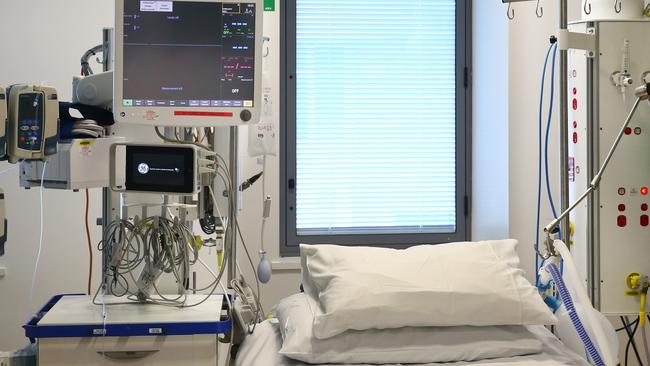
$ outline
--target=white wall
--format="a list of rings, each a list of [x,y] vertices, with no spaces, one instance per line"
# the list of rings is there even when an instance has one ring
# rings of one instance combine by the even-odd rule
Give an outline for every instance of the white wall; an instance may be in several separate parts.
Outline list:
[[[28,303],[28,299],[39,237],[39,189],[25,190],[19,188],[17,169],[0,176],[0,187],[5,190],[7,216],[9,223],[6,255],[0,258],[0,267],[7,267],[8,275],[0,281],[0,351],[21,346],[25,341],[21,327],[31,310],[41,305],[53,294],[85,292],[87,273],[87,247],[83,223],[84,193],[80,193],[44,190],[45,217],[43,253],[36,286],[33,305]],[[101,28],[112,24],[112,0],[68,0],[64,2],[52,0],[17,0],[13,1],[0,1],[0,32],[4,35],[1,40],[0,75],[0,85],[7,86],[17,82],[46,83],[57,87],[61,100],[69,100],[71,91],[71,77],[80,73],[79,58],[86,49],[101,42]],[[95,220],[101,213],[101,192],[94,189],[91,193],[91,206],[90,221],[94,246],[100,237],[100,231],[94,224]],[[99,256],[95,253],[95,279],[99,272]],[[6,163],[0,163],[0,171],[10,166]]]
[[[534,279],[534,252],[537,178],[537,138],[539,92],[542,66],[549,43],[548,38],[557,29],[556,11],[555,7],[544,7],[545,16],[539,20],[535,14],[535,2],[514,4],[516,19],[510,22],[509,41],[510,48],[509,53],[510,76],[509,83],[509,140],[510,152],[509,156],[510,212],[510,236],[520,241],[520,254],[524,268],[530,279]],[[554,115],[550,140],[551,184],[557,188],[557,163],[556,144],[557,120]],[[540,222],[546,223],[553,219],[548,204],[544,204]],[[506,17],[506,7],[502,6],[502,17]],[[544,105],[548,106],[548,98],[545,98]],[[543,203],[547,194],[543,191]],[[559,196],[555,195],[555,201],[559,202]],[[546,125],[546,116],[542,121]]]
[[[542,1],[544,16],[540,19],[535,16],[536,2],[514,3],[515,19],[509,22],[509,135],[509,216],[510,237],[520,240],[520,254],[524,268],[530,279],[534,279],[534,252],[537,179],[537,132],[541,74],[550,36],[556,33],[558,21],[558,2]],[[558,95],[556,90],[555,103],[551,131],[549,152],[551,184],[557,209],[559,205],[557,138],[558,124],[557,119],[558,103]],[[541,222],[544,226],[553,218],[543,189]],[[550,66],[549,62],[544,103],[543,124],[545,129],[549,94]],[[569,19],[579,18],[580,6],[579,2],[570,2]],[[506,18],[506,6],[502,5],[501,17]]]
[[[508,116],[508,21],[503,15],[501,3],[497,1],[474,0],[473,5],[472,35],[473,39],[473,71],[472,75],[473,89],[472,134],[473,138],[472,153],[473,157],[472,178],[472,240],[508,238],[508,227]]]

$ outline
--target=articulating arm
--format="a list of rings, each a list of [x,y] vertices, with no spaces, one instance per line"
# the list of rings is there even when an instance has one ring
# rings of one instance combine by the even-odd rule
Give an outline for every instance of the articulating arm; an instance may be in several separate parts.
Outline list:
[[[557,255],[553,246],[553,241],[550,237],[561,221],[586,198],[598,188],[603,175],[611,159],[621,140],[625,130],[628,126],[636,111],[640,102],[643,100],[648,100],[648,90],[650,90],[650,83],[636,89],[635,94],[637,98],[630,112],[624,122],[620,130],[601,167],[587,189],[568,209],[563,212],[554,220],[545,227],[544,230],[546,237],[545,243],[547,248],[548,255],[556,256]]]

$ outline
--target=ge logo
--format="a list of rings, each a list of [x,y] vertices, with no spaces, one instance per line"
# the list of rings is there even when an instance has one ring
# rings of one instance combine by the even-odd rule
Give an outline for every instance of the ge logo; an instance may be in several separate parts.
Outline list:
[[[137,168],[139,173],[145,175],[143,174],[147,174],[149,171],[150,170],[148,164],[144,163],[140,163]]]

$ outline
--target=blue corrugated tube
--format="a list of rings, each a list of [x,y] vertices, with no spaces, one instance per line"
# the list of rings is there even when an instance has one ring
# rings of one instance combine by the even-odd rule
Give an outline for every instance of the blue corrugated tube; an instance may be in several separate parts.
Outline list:
[[[555,264],[550,263],[545,266],[545,268],[551,275],[556,285],[557,290],[568,313],[572,323],[580,338],[583,343],[588,354],[596,366],[605,366],[605,364],[583,325],[574,306],[571,296],[563,280],[559,270]]]

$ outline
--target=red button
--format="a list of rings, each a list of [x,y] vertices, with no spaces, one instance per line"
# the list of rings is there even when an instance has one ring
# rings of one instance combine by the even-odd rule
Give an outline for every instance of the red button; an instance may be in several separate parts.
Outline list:
[[[577,132],[574,132],[573,135],[573,143],[576,144],[577,144],[578,140],[578,136]]]
[[[625,128],[624,132],[626,135],[630,135],[632,133],[632,129],[630,127],[626,127],[628,128]]]
[[[646,195],[650,192],[649,191],[648,187],[643,187],[640,189],[640,193],[645,196]]]
[[[575,88],[573,88],[573,93],[574,95],[577,94],[577,89]]]
[[[573,99],[573,109],[576,110],[577,110],[578,106],[578,103],[577,99]]]
[[[647,215],[642,215],[640,218],[640,225],[643,227],[647,227],[650,223],[650,217]]]
[[[623,204],[619,204],[618,207],[618,209],[620,212],[624,212],[626,210],[626,206]]]
[[[643,211],[647,211],[648,209],[648,204],[645,204],[645,203],[641,205],[641,210]]]
[[[625,227],[627,224],[627,220],[626,216],[622,215],[619,215],[617,218],[617,225],[620,227]]]
[[[573,127],[574,129],[577,128],[577,121],[574,121],[573,123]]]
[[[24,142],[25,141],[25,137],[24,136],[20,136],[22,137],[19,137],[19,141]]]

